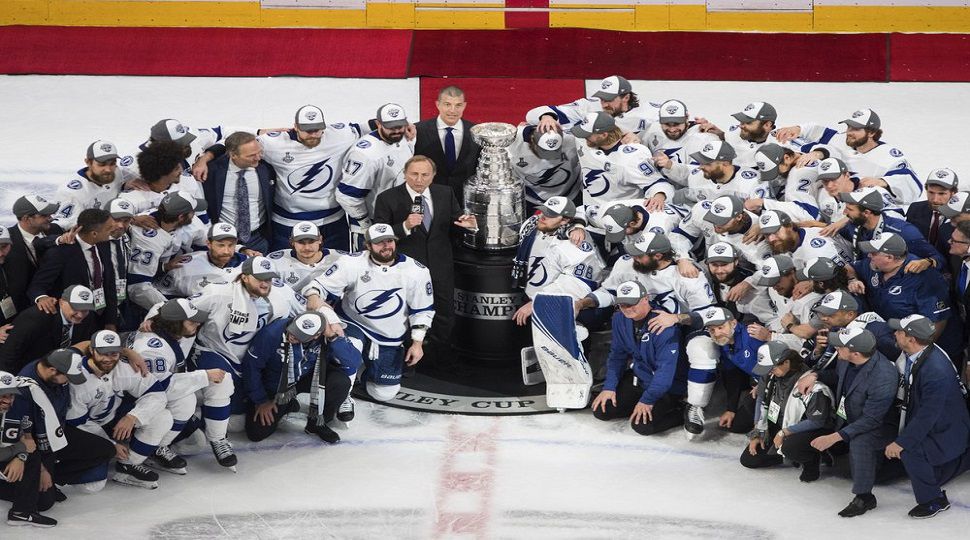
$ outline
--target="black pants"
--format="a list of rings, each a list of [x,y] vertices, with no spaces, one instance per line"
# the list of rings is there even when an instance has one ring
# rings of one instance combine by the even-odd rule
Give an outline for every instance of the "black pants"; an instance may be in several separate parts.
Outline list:
[[[76,427],[64,424],[63,429],[68,445],[55,453],[56,463],[55,469],[52,473],[56,484],[74,484],[83,482],[82,476],[92,468],[105,464],[116,455],[114,444],[104,438],[87,432]]]
[[[785,455],[794,462],[801,464],[809,463],[818,464],[821,457],[821,453],[811,446],[811,443],[815,438],[833,433],[832,429],[820,429],[791,434],[783,439],[782,448]]]
[[[328,363],[325,374],[324,417],[325,421],[333,420],[339,407],[349,395],[351,387],[351,380],[340,368]],[[286,405],[278,405],[278,411],[270,425],[261,425],[255,418],[256,405],[248,401],[245,422],[245,428],[247,436],[251,441],[260,441],[272,435],[276,430],[285,410]],[[297,384],[297,393],[316,392],[312,371],[300,379]]]
[[[777,453],[773,445],[774,436],[778,431],[776,426],[769,424],[768,430],[765,435],[764,448],[760,445],[756,446],[756,454],[752,455],[749,450],[749,445],[746,445],[741,454],[740,459],[741,466],[751,469],[770,467],[780,465],[784,460],[783,456]]]
[[[642,423],[631,423],[632,430],[642,435],[652,435],[683,424],[683,397],[666,394],[654,404],[652,411],[652,420]],[[616,407],[610,401],[605,404],[605,412],[599,409],[594,412],[594,417],[600,420],[612,420],[620,418],[629,418],[643,393],[644,387],[640,385],[634,385],[634,374],[632,370],[628,370],[621,379],[616,392]]]
[[[0,499],[7,500],[13,502],[11,510],[17,512],[24,512],[28,513],[47,510],[53,506],[55,490],[53,487],[42,493],[39,490],[41,467],[40,453],[36,451],[28,455],[28,460],[24,463],[23,476],[18,482],[11,483],[6,481],[0,481]],[[9,462],[0,463],[0,470],[4,470]]]
[[[730,433],[747,434],[754,428],[754,417],[755,399],[751,397],[750,390],[742,393],[738,400],[734,419],[729,429]]]

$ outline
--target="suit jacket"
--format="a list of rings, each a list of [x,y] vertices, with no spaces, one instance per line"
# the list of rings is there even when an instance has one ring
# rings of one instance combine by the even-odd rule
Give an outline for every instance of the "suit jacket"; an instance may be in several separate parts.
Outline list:
[[[46,295],[58,298],[67,287],[78,284],[91,287],[91,278],[86,260],[80,244],[76,243],[57,246],[50,249],[45,253],[27,291],[27,296],[31,303],[39,296]],[[99,317],[89,317],[89,319],[98,319],[99,324],[117,324],[118,315],[115,276],[111,258],[110,242],[101,242],[96,246],[102,264],[103,284],[106,303],[106,307]]]
[[[40,310],[35,306],[31,306],[17,316],[16,323],[11,330],[5,343],[0,346],[0,369],[12,373],[17,373],[26,365],[32,361],[41,358],[51,351],[60,347],[63,323],[60,313],[48,314]],[[74,326],[71,343],[75,344],[90,339],[92,332],[84,323]]]
[[[463,200],[463,188],[468,178],[475,174],[481,147],[474,141],[470,130],[475,124],[466,120],[461,120],[462,130],[462,142],[457,154],[455,167],[450,169],[447,165],[444,150],[437,128],[437,117],[415,123],[416,135],[414,155],[423,155],[429,158],[435,163],[437,172],[435,178],[435,183],[452,187],[459,202]]]
[[[413,258],[429,268],[433,281],[446,277],[451,278],[453,274],[453,255],[450,237],[454,222],[462,213],[462,209],[452,192],[445,186],[432,184],[425,193],[430,193],[432,205],[431,231],[426,231],[422,225],[415,227],[409,235],[405,234],[403,223],[409,214],[413,201],[406,188],[406,183],[387,190],[378,195],[375,204],[374,222],[390,224],[398,238],[397,244],[399,252]]]
[[[212,223],[219,222],[224,199],[226,181],[236,182],[236,178],[227,178],[229,167],[229,154],[227,153],[209,162],[207,180],[202,185],[205,199],[208,205],[207,214]],[[266,217],[263,227],[261,231],[266,238],[270,238],[271,217],[273,205],[274,183],[276,176],[274,169],[263,160],[255,168],[259,184],[259,188]]]
[[[924,455],[931,465],[941,465],[965,453],[970,442],[970,415],[958,381],[958,376],[950,360],[938,346],[930,345],[916,360],[911,370],[911,382],[908,398],[906,425],[895,441],[906,451]]]
[[[852,364],[846,361],[837,361],[837,382],[831,379],[834,375],[830,369],[819,373],[819,381],[836,388],[836,406],[843,400],[846,419],[836,417],[836,426],[845,441],[850,441],[864,437],[875,445],[888,443],[891,439],[897,423],[893,421],[895,415],[891,414],[899,379],[898,373],[894,363],[885,358],[881,353],[876,352],[860,369],[848,388],[845,387],[846,375]]]
[[[27,289],[37,269],[37,265],[29,255],[23,235],[17,225],[7,228],[12,240],[11,250],[5,260],[4,264],[7,280],[8,290],[19,313],[33,305],[33,298],[28,298]],[[38,263],[48,248],[54,245],[57,236],[61,235],[64,231],[57,225],[52,223],[46,237],[41,239],[35,239],[34,245],[37,256]]]

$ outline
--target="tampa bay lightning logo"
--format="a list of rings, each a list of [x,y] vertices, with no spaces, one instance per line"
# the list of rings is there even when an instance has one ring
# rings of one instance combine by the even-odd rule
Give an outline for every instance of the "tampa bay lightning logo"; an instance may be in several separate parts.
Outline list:
[[[147,344],[149,348],[162,348],[162,342],[160,339],[156,338],[150,338]]]
[[[81,189],[82,185],[81,181],[76,179],[71,181],[70,181],[67,186],[68,188],[73,190],[77,190]]]
[[[757,177],[759,175],[754,171],[742,171],[740,175],[742,179],[752,179]]]
[[[542,264],[544,257],[535,257],[532,261],[532,263],[528,273],[528,283],[533,286],[538,287],[544,284],[548,277],[545,267]]]
[[[238,333],[230,331],[228,322],[222,333],[224,342],[242,346],[248,346],[256,334],[258,330],[265,326],[268,316],[268,312],[260,315],[257,321],[257,326],[255,331],[251,332],[240,332]]]
[[[358,313],[369,319],[376,320],[388,318],[396,314],[404,308],[404,301],[398,293],[401,289],[401,287],[384,290],[375,290],[369,291],[356,299],[354,306]]]
[[[817,249],[825,246],[826,242],[824,239],[820,238],[815,238],[810,241],[811,248],[812,247]]]
[[[591,169],[585,173],[583,180],[584,188],[590,197],[598,197],[603,195],[609,191],[610,187],[610,181],[603,175],[604,171],[597,169]]]
[[[680,307],[672,291],[667,291],[654,294],[653,298],[651,301],[651,305],[661,308],[667,312],[676,314],[680,312]]]
[[[571,173],[569,169],[561,164],[550,169],[543,171],[541,175],[532,179],[533,185],[542,186],[549,188],[554,188],[562,186],[568,183],[571,178]]]
[[[334,176],[334,168],[329,164],[330,157],[321,161],[301,167],[287,175],[287,183],[293,194],[300,193],[306,195],[319,192],[331,184]]]

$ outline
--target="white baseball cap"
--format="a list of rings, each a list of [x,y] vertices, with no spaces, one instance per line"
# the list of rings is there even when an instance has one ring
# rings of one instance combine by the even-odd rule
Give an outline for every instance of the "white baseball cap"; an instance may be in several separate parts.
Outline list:
[[[151,128],[150,135],[151,139],[157,141],[170,141],[183,146],[187,146],[196,139],[196,136],[190,132],[189,128],[175,119],[164,119],[159,121]]]
[[[315,131],[325,129],[326,125],[323,114],[321,109],[313,105],[304,105],[297,110],[295,117],[295,123],[300,130],[305,131]]]
[[[379,122],[386,128],[392,129],[406,126],[410,123],[407,118],[406,113],[403,107],[394,103],[389,103],[381,106],[378,110],[376,117]]]

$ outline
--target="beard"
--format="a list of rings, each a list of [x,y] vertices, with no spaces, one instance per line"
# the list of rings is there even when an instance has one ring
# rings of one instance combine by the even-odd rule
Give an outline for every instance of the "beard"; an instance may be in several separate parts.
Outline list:
[[[641,263],[634,259],[633,262],[633,266],[634,270],[638,272],[643,274],[652,272],[656,270],[660,264],[658,260],[650,258],[647,263]]]
[[[712,181],[717,182],[723,179],[725,175],[723,169],[719,168],[709,172],[702,171],[705,178]]]
[[[731,341],[730,337],[726,337],[711,338],[714,343],[719,346],[724,346],[729,345]]]
[[[746,141],[753,142],[761,142],[767,138],[768,131],[767,131],[762,124],[757,130],[752,130],[748,131],[741,129],[739,134],[742,139]]]
[[[857,149],[862,146],[866,144],[870,141],[870,137],[868,133],[864,136],[850,141],[847,137],[846,141],[846,145],[853,149]]]
[[[865,216],[860,214],[859,216],[852,218],[850,218],[851,223],[858,227],[862,227],[866,222],[867,220]]]
[[[773,242],[768,242],[774,254],[781,254],[793,252],[795,247],[795,239],[779,239]]]
[[[404,132],[398,133],[391,133],[382,131],[380,134],[384,141],[390,144],[395,144],[400,142],[404,138],[405,134]]]
[[[372,250],[370,254],[372,259],[376,262],[382,264],[386,264],[391,262],[395,260],[397,256],[396,250],[391,251],[389,255],[384,256],[379,252]]]

